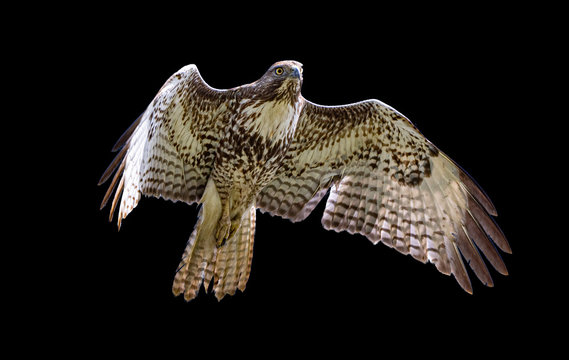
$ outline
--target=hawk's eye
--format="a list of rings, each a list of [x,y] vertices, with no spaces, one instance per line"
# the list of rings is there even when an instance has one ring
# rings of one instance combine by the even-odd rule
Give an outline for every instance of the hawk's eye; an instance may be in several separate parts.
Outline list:
[[[282,75],[284,73],[284,69],[281,67],[277,67],[274,72],[275,72],[276,75]]]

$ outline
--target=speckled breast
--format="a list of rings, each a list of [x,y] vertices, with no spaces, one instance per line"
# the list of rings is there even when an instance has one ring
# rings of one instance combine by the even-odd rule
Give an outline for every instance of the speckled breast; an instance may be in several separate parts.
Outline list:
[[[212,175],[221,196],[225,193],[238,191],[244,198],[253,199],[256,194],[273,179],[290,145],[295,131],[299,113],[298,109],[287,104],[268,102],[261,104],[250,102],[249,104],[245,104],[230,123],[228,130],[220,143]]]

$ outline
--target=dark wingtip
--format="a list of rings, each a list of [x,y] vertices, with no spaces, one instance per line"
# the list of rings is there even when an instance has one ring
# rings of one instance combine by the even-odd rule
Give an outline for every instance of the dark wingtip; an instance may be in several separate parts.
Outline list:
[[[118,151],[119,149],[123,147],[130,138],[132,134],[139,124],[142,118],[142,113],[129,127],[121,136],[117,141],[113,147],[112,150],[114,152]]]
[[[101,177],[98,183],[98,187],[99,186],[106,182],[117,168],[125,156],[128,149],[128,146],[123,146],[121,150],[115,157],[111,163],[107,168]]]
[[[473,177],[470,176],[465,170],[455,163],[455,164],[460,171],[459,176],[460,180],[464,183],[468,191],[484,208],[488,214],[494,216],[498,216],[497,211],[494,205],[486,193]]]

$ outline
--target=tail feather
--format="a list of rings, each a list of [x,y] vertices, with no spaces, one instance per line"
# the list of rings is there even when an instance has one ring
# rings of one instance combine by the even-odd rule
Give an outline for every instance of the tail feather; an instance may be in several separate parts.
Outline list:
[[[215,268],[215,295],[219,300],[227,294],[233,295],[237,289],[244,291],[247,282],[250,274],[255,227],[256,211],[255,207],[251,206],[242,217],[239,231],[222,247],[219,250]]]
[[[173,287],[173,292],[176,296],[183,293],[186,300],[190,300],[197,296],[201,282],[201,278],[197,276],[198,274],[198,267],[203,258],[203,247],[199,247],[197,239],[198,226],[197,224],[189,239],[183,255],[181,263],[175,277]]]
[[[210,263],[215,262],[216,248],[215,232],[221,215],[221,201],[215,185],[210,178],[207,184],[200,202],[202,205],[198,217],[197,223],[189,239],[179,267],[175,277],[172,290],[175,295],[179,295],[184,293],[184,298],[188,301],[192,299],[197,295],[206,275],[206,271]]]
[[[200,210],[200,216],[187,244],[179,266],[174,279],[174,283],[172,287],[172,292],[177,296],[184,293],[184,298],[189,301],[190,300],[197,296],[203,279],[199,270],[199,268],[205,256],[205,250],[203,241],[198,241],[199,237],[199,232],[202,220],[201,216],[202,212]]]
[[[239,281],[237,286],[243,292],[250,275],[252,260],[254,239],[256,220],[256,211],[255,207],[251,207],[249,213],[249,225],[247,230],[246,222],[242,222],[241,235],[241,245],[239,255],[239,263],[241,264]]]
[[[206,231],[203,224],[204,217],[201,210],[197,225],[189,239],[179,267],[174,280],[172,291],[177,296],[183,293],[186,302],[196,297],[202,284],[206,292],[213,277],[213,290],[217,299],[221,300],[226,294],[233,295],[237,289],[244,291],[247,282],[250,274],[255,227],[256,209],[252,205],[242,217],[240,227],[233,237],[227,240],[224,245],[217,249],[213,235],[215,231]]]
[[[215,256],[215,242],[213,239],[213,246],[207,246],[207,241],[212,242],[207,237],[203,236],[201,231],[203,222],[202,211],[200,211],[200,216],[196,225],[188,241],[174,280],[172,291],[177,296],[183,293],[186,300],[188,301],[196,297],[203,282],[205,277],[205,269],[207,265]],[[207,287],[208,282],[204,285]]]

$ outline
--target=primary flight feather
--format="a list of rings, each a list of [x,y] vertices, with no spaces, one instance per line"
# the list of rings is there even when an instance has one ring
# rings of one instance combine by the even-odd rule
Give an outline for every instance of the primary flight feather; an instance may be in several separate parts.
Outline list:
[[[488,197],[460,167],[425,138],[408,119],[391,107],[377,100],[369,100],[342,106],[321,106],[304,99],[301,94],[303,76],[301,64],[294,60],[274,63],[261,78],[253,83],[226,90],[213,89],[204,82],[195,65],[185,66],[169,78],[145,111],[121,137],[113,149],[119,153],[104,173],[99,185],[113,177],[101,208],[112,198],[110,220],[118,207],[118,226],[137,204],[142,194],[201,205],[197,222],[188,242],[174,280],[173,293],[191,301],[198,293],[201,285],[207,290],[213,278],[213,290],[217,299],[245,288],[251,268],[256,216],[256,209],[296,221],[304,220],[329,191],[322,222],[325,229],[362,234],[374,243],[381,242],[421,261],[433,263],[440,272],[453,275],[463,289],[471,294],[472,288],[463,258],[483,283],[492,287],[492,279],[480,252],[499,273],[508,274],[494,243],[504,252],[511,253],[506,237],[490,216],[496,216],[496,209]]]

